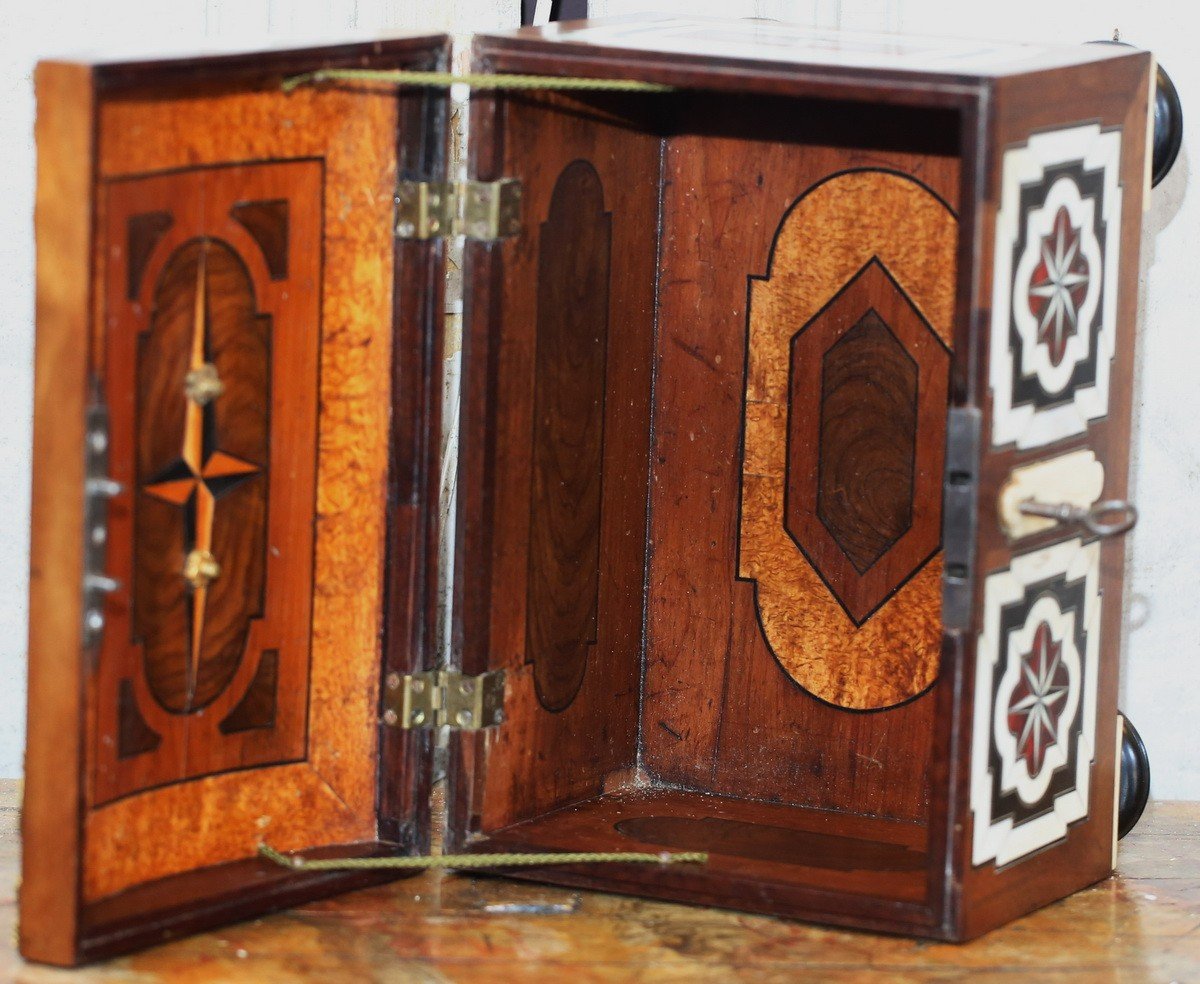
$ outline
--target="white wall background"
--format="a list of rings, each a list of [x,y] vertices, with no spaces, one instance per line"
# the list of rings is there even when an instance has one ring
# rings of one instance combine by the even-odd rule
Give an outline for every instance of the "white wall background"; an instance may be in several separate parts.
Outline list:
[[[1200,799],[1200,744],[1194,737],[1200,709],[1200,599],[1200,524],[1192,512],[1200,506],[1200,334],[1194,321],[1200,309],[1200,191],[1188,189],[1192,158],[1200,158],[1200,61],[1194,54],[1200,17],[1191,6],[1163,0],[1016,0],[984,4],[918,0],[592,0],[593,15],[649,10],[712,15],[769,17],[821,26],[1069,43],[1110,36],[1119,27],[1123,38],[1154,51],[1172,74],[1191,122],[1177,167],[1154,192],[1145,227],[1133,489],[1143,518],[1129,541],[1131,556],[1122,677],[1122,706],[1141,731],[1151,752],[1155,797]],[[198,45],[214,37],[250,46],[268,36],[338,37],[355,30],[430,29],[466,32],[514,25],[520,0],[35,0],[24,4],[9,0],[0,29],[0,344],[0,778],[21,775],[23,746],[33,301],[33,169],[31,67],[40,56],[136,45],[150,52],[159,38]]]

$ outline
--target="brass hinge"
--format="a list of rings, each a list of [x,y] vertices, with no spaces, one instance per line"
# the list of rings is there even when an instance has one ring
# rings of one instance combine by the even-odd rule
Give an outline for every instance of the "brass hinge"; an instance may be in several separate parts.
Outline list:
[[[395,233],[398,238],[424,240],[460,235],[477,240],[497,240],[519,234],[521,227],[521,207],[522,185],[518,179],[505,178],[495,181],[420,182],[402,181],[396,187],[396,220]]]
[[[457,671],[438,670],[422,672],[389,679],[385,702],[384,720],[387,724],[403,728],[433,728],[447,726],[454,730],[472,731],[501,724],[504,719],[505,676],[503,671],[493,671],[476,676],[464,675]]]

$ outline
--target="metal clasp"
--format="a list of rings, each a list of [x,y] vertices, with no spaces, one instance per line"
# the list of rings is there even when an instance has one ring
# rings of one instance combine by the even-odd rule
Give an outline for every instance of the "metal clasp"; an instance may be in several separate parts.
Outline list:
[[[1069,503],[1042,503],[1035,500],[1028,500],[1019,504],[1018,508],[1021,513],[1055,520],[1061,523],[1081,526],[1098,537],[1105,538],[1126,533],[1134,527],[1138,518],[1137,508],[1127,500],[1103,500],[1085,508]],[[1106,516],[1115,518],[1106,521]]]
[[[121,583],[104,573],[108,535],[107,523],[108,501],[124,491],[124,486],[107,476],[109,441],[107,408],[98,402],[87,409],[85,448],[83,610],[82,643],[84,649],[91,649],[99,643],[105,625],[104,600],[106,595],[120,589]]]

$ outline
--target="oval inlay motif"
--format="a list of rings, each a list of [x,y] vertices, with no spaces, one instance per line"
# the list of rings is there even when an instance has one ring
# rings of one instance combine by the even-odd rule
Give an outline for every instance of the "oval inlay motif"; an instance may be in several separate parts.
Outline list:
[[[538,699],[547,710],[561,711],[571,704],[582,683],[589,653],[596,643],[608,320],[611,217],[604,209],[603,187],[592,164],[578,159],[564,168],[555,185],[546,222],[540,228],[530,527],[526,608],[526,660],[532,663]]]
[[[267,475],[270,387],[269,318],[258,315],[253,284],[240,258],[224,242],[202,239],[186,243],[168,260],[156,286],[150,327],[140,339],[137,359],[138,477],[134,535],[133,622],[135,637],[142,643],[144,672],[151,692],[164,709],[179,714],[193,713],[214,701],[230,683],[243,657],[250,621],[261,613],[266,561]],[[202,406],[184,396],[187,372],[204,363],[215,366],[224,390],[218,398]],[[214,555],[221,574],[207,586],[193,588],[182,575],[188,554],[199,549]]]

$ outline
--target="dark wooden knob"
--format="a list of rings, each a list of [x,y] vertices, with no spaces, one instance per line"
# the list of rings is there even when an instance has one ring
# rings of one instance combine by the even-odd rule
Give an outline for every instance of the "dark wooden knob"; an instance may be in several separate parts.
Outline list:
[[[1136,826],[1146,808],[1150,789],[1150,766],[1148,754],[1140,735],[1128,718],[1122,717],[1123,731],[1120,760],[1120,777],[1118,799],[1118,839],[1123,838]]]
[[[1154,121],[1152,140],[1151,185],[1156,186],[1162,181],[1175,163],[1182,145],[1183,123],[1182,106],[1176,89],[1169,75],[1159,63],[1157,70],[1153,109]],[[1115,38],[1091,42],[1098,44],[1114,44],[1133,47],[1130,43]]]
[[[1156,186],[1163,180],[1174,164],[1181,149],[1183,130],[1182,106],[1176,89],[1168,73],[1159,64],[1157,71],[1154,105],[1154,120],[1152,158],[1152,186]]]

